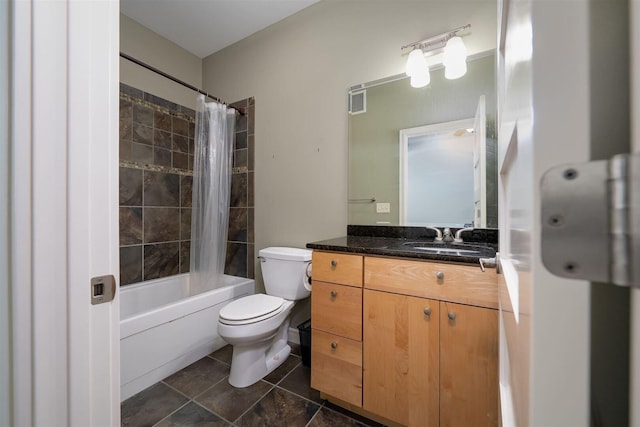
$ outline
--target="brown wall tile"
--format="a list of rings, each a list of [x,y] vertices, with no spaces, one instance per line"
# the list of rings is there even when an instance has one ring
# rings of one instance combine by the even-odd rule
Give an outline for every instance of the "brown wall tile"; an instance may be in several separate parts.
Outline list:
[[[124,140],[120,140],[119,143],[119,160],[122,161],[130,161],[131,159],[132,144],[131,141]]]
[[[242,277],[247,277],[247,244],[243,243],[238,243],[228,242],[227,247],[225,266],[225,273],[231,275]]]
[[[180,213],[179,208],[150,208],[144,207],[144,243],[152,243],[172,241],[176,241],[180,239]]]
[[[133,141],[144,144],[151,145],[153,144],[153,127],[133,123]]]
[[[248,132],[245,131],[241,132],[236,132],[235,135],[235,142],[234,147],[237,151],[239,149],[247,148],[247,133]]]
[[[146,106],[139,104],[133,104],[133,122],[143,124],[152,127],[154,123],[153,117],[154,115],[154,110]]]
[[[142,208],[136,207],[119,207],[119,225],[120,245],[133,245],[142,243]]]
[[[189,153],[188,138],[185,136],[174,134],[173,137],[173,144],[172,148],[174,151],[178,151],[182,153]]]
[[[183,135],[188,137],[189,127],[188,122],[185,120],[174,116],[173,118],[172,116],[172,132],[175,134]]]
[[[172,140],[170,132],[166,132],[162,130],[154,129],[154,136],[153,140],[154,142],[154,146],[170,150],[172,149]]]
[[[192,207],[192,192],[193,176],[184,175],[180,177],[180,207]]]
[[[180,208],[180,240],[189,240],[191,237],[191,227],[192,209],[188,208]]]
[[[247,242],[247,228],[248,224],[247,213],[247,208],[230,208],[229,218],[228,237],[228,241],[243,242]]]
[[[180,273],[185,273],[190,271],[190,247],[191,241],[184,241],[180,243]]]
[[[179,175],[160,172],[144,171],[143,185],[144,197],[144,206],[172,206],[176,207],[179,206]]]
[[[142,281],[142,245],[137,246],[121,247],[120,250],[120,285],[125,285]]]
[[[142,206],[142,189],[143,171],[136,169],[123,167],[119,167],[119,204],[122,206]]]
[[[154,159],[153,164],[160,166],[171,167],[172,161],[172,154],[171,150],[167,150],[160,148],[155,148],[155,146],[153,150],[154,154]]]
[[[134,142],[132,145],[131,160],[135,162],[151,164],[153,163],[153,147],[149,145],[141,144]]]
[[[169,243],[150,245],[144,245],[144,280],[154,279],[174,275],[179,273],[179,241],[173,243]]]
[[[232,175],[230,201],[230,207],[247,207],[247,173],[237,173]]]
[[[119,129],[120,139],[131,141],[132,137],[132,106],[130,101],[122,100],[121,98],[120,102],[119,119]]]
[[[188,155],[180,152],[174,151],[173,154],[173,166],[174,168],[183,169],[188,169]]]
[[[167,114],[160,112],[156,111],[154,115],[154,127],[157,129],[163,130],[168,132],[172,132],[172,123],[171,116]]]

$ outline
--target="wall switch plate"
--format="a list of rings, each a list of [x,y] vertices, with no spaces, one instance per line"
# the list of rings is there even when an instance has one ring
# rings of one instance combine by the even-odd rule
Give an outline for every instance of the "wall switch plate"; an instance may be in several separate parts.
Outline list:
[[[376,206],[376,213],[390,213],[390,203],[377,203]]]

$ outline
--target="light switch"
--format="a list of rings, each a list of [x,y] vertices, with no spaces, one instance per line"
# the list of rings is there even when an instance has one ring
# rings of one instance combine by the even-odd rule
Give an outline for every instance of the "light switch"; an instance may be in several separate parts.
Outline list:
[[[377,203],[376,206],[376,212],[379,213],[390,213],[390,203]]]

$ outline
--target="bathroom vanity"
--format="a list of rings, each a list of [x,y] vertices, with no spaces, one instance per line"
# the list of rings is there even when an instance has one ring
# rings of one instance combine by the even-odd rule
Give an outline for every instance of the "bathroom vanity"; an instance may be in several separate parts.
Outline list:
[[[404,239],[349,237],[308,244],[313,249],[312,348],[311,385],[330,401],[388,425],[423,426],[498,426],[498,312],[497,277],[495,268],[480,268],[479,259],[496,255],[490,247],[486,253],[463,251],[424,251],[413,248],[418,242],[408,242]]]

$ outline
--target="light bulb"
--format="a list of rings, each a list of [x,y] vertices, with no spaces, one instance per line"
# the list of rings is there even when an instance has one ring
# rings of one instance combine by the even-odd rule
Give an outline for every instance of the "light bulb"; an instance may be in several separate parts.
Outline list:
[[[444,49],[443,65],[447,66],[454,63],[465,62],[467,57],[467,53],[466,48],[461,38],[456,36],[448,40]]]
[[[456,62],[445,64],[445,78],[450,79],[456,79],[461,77],[465,75],[467,71],[467,65],[465,60],[460,62]]]
[[[412,75],[410,81],[410,85],[415,88],[421,88],[427,86],[430,82],[430,74],[428,68],[426,68],[425,71],[417,74]]]
[[[424,73],[424,70],[427,69],[427,65],[426,60],[423,53],[421,49],[415,49],[410,52],[407,62],[406,67],[406,76],[412,76],[417,74]]]

